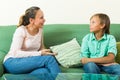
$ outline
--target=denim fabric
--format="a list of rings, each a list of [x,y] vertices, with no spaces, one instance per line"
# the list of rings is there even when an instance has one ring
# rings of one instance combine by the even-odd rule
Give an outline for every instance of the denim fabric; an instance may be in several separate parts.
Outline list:
[[[99,68],[95,63],[91,62],[88,63],[87,62],[84,66],[83,64],[83,68],[85,72],[86,73],[94,73],[99,74],[100,73],[100,69]]]
[[[45,55],[47,56],[35,56],[31,57],[17,58],[11,58],[7,59],[4,63],[4,65],[6,72],[12,73],[15,74],[26,74],[24,73],[35,74],[47,73],[56,74],[61,72],[61,71],[54,57],[49,55]]]
[[[100,71],[105,71],[105,72],[110,74],[119,75],[120,77],[120,65],[118,64],[116,64],[108,66],[104,66],[98,65],[93,62],[89,62],[83,66],[85,73],[91,73],[100,74],[102,72]]]

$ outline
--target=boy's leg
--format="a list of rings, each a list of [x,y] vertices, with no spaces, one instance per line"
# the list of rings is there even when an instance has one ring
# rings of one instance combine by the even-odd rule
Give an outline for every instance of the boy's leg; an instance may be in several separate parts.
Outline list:
[[[98,66],[93,62],[89,62],[85,64],[84,64],[83,68],[84,68],[85,73],[94,73],[99,74],[100,72],[99,66]]]
[[[112,74],[119,75],[120,77],[120,65],[119,64],[115,64],[113,65],[100,67],[103,68],[101,69],[110,74]]]

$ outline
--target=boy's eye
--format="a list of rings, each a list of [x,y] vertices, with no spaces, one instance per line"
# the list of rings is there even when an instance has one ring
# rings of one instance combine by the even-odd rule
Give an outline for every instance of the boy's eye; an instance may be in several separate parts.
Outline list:
[[[94,24],[96,22],[93,21],[90,23]]]

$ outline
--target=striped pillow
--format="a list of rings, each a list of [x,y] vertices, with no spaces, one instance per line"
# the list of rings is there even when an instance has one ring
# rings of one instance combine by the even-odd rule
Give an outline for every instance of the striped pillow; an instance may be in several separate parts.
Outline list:
[[[80,64],[80,46],[76,39],[76,38],[73,39],[65,43],[59,45],[53,46],[50,47],[50,49],[53,50],[51,51],[59,54],[55,56],[58,61],[63,67],[67,67],[68,68],[72,66],[74,66]]]

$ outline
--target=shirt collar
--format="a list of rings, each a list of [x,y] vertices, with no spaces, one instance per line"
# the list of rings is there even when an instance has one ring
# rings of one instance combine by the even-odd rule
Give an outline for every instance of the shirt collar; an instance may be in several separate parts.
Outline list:
[[[107,39],[107,35],[105,33],[99,41],[102,40]],[[92,34],[92,40],[96,40],[96,38],[93,32]]]

